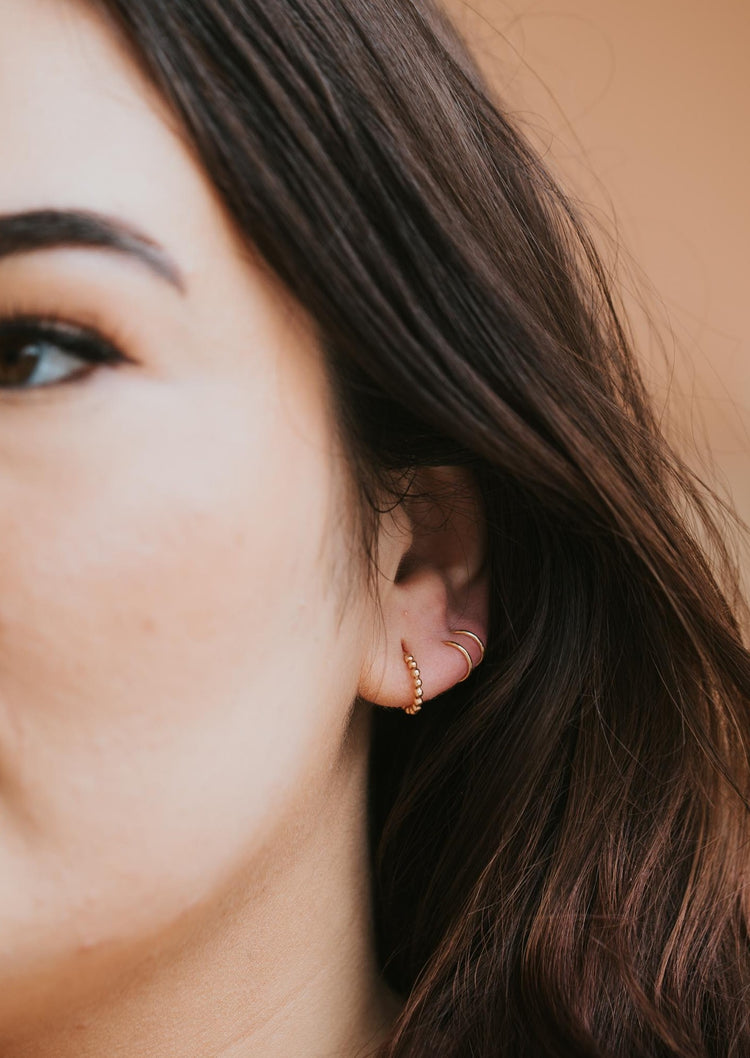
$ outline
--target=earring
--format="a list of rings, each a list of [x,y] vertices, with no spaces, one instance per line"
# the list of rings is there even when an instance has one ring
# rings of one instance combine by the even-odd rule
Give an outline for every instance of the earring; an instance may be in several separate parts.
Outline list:
[[[467,670],[464,676],[456,682],[462,682],[466,680],[473,670],[474,664],[469,652],[461,645],[452,641],[442,641],[444,645],[449,645],[461,652],[467,664]]]
[[[453,641],[442,641],[444,645],[449,645],[461,652],[467,663],[467,669],[466,673],[458,682],[464,682],[471,674],[474,668],[474,662],[466,648],[460,644]],[[477,642],[480,648],[480,655],[479,662],[483,660],[485,652],[484,644],[476,634],[467,630],[457,630],[451,629],[452,634],[465,635],[470,637]]]
[[[413,655],[404,651],[403,656],[405,662],[412,675],[414,682],[414,698],[410,705],[403,707],[405,712],[410,715],[413,715],[421,709],[423,698],[422,682],[419,669]]]
[[[478,665],[483,660],[485,653],[485,646],[484,644],[478,635],[468,630],[456,630],[452,629],[451,632],[454,634],[469,636],[477,643],[480,649],[480,655]]]
[[[419,668],[413,656],[404,649],[403,657],[406,664],[413,677],[415,690],[413,700],[408,706],[402,707],[407,714],[413,715],[421,709],[423,702],[422,682]],[[443,641],[444,645],[449,645],[459,650],[467,662],[467,673],[458,682],[466,680],[473,670],[474,663],[468,651],[461,645],[452,641]],[[483,660],[485,653],[485,646],[479,636],[468,630],[459,630],[451,629],[451,634],[469,636],[477,643],[480,649],[479,664]]]

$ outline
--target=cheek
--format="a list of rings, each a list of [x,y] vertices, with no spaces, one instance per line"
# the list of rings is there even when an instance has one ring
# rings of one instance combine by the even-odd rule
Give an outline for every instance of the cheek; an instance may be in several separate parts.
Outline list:
[[[126,935],[138,915],[157,919],[200,896],[262,843],[307,769],[325,768],[345,706],[346,682],[328,661],[338,605],[324,577],[332,481],[324,447],[259,407],[249,428],[247,401],[209,384],[196,393],[139,395],[132,418],[125,403],[108,405],[99,435],[89,419],[85,447],[71,430],[54,452],[45,446],[5,478],[0,571],[0,765],[4,779],[2,805],[9,824],[0,838],[0,876],[4,880],[0,915],[17,929],[27,910],[34,930],[49,930],[61,904],[76,905],[95,934],[116,912]],[[18,907],[19,893],[27,894],[28,907]]]

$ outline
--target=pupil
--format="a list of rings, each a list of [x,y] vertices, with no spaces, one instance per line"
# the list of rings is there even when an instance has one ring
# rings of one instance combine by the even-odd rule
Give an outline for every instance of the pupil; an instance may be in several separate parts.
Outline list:
[[[42,349],[38,344],[27,343],[16,347],[9,347],[3,348],[0,344],[0,385],[13,386],[22,385],[30,379],[36,369]]]

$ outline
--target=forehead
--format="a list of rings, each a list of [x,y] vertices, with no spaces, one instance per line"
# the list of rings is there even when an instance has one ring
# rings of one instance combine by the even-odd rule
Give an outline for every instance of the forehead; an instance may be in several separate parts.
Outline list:
[[[189,272],[194,259],[205,252],[206,231],[215,232],[219,218],[210,187],[173,130],[166,107],[107,28],[85,5],[61,0],[0,0],[0,135],[5,163],[0,167],[0,213],[52,207],[82,207],[110,214],[121,214],[172,249]]]

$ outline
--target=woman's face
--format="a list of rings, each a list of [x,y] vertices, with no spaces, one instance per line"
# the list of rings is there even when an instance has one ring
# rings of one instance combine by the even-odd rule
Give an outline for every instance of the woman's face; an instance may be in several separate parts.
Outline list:
[[[351,586],[343,463],[335,440],[322,365],[309,321],[243,255],[205,178],[170,129],[159,103],[93,17],[55,0],[0,1],[0,216],[0,507],[0,980],[4,982],[123,938],[145,937],[211,894],[261,853],[285,818],[300,811],[300,791],[319,788],[333,772],[370,627],[368,614],[350,609],[341,623],[342,600]],[[67,245],[41,249],[35,225],[10,221],[15,213],[84,210],[124,223],[161,245],[147,260],[119,250]],[[80,353],[33,335],[22,342],[7,335],[11,311],[42,317],[56,314],[76,328],[98,327],[130,361],[100,366],[78,381],[62,381],[85,368]]]

